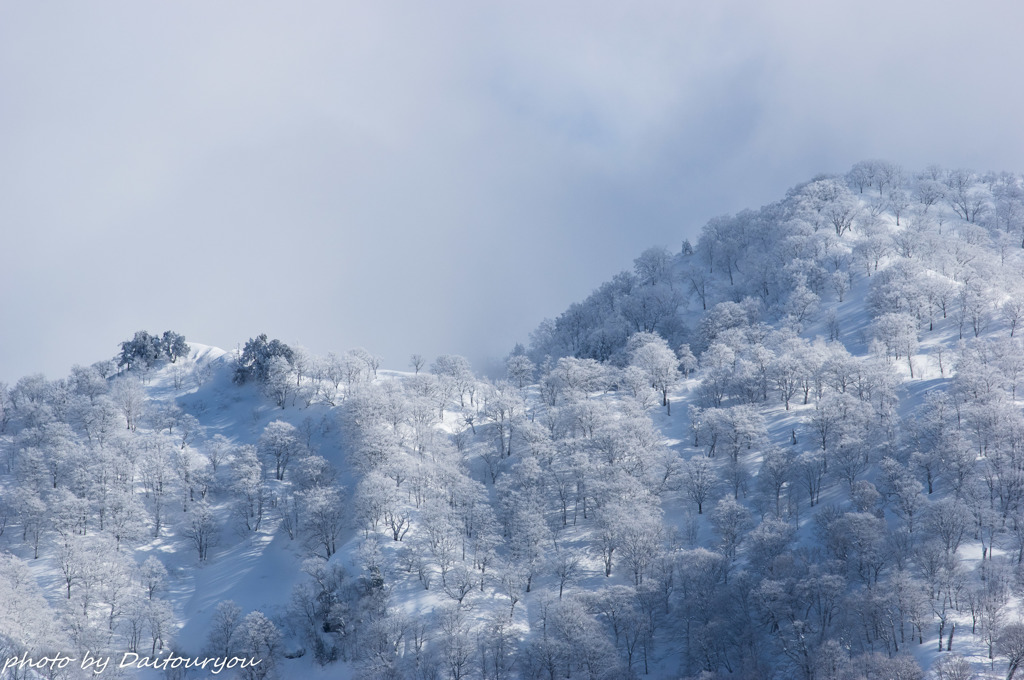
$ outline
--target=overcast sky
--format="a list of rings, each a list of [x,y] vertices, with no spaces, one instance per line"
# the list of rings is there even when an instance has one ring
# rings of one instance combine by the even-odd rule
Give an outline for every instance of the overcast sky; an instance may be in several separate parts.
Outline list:
[[[467,355],[477,366],[521,342],[544,317],[553,317],[656,244],[675,250],[711,217],[780,199],[787,188],[820,172],[844,172],[857,160],[880,156],[915,171],[929,165],[1024,171],[1024,90],[1020,86],[1022,5],[1011,2],[830,2],[439,2],[377,3],[224,1],[0,2],[0,380],[12,383],[30,372],[62,377],[72,366],[110,357],[135,330],[176,330],[191,340],[232,349],[260,331],[320,354],[363,345],[394,368],[405,368],[410,353]]]

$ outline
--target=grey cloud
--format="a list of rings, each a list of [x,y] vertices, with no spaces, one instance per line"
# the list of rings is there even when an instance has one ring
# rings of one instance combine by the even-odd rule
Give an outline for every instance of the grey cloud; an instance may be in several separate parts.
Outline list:
[[[649,244],[675,247],[713,215],[758,206],[818,172],[842,172],[860,158],[882,156],[916,169],[930,162],[981,169],[1020,169],[1022,96],[1011,76],[1024,55],[1013,34],[1022,12],[1010,3],[969,8],[953,3],[703,3],[456,3],[373,6],[332,3],[9,3],[0,9],[0,254],[0,380],[42,370],[51,377],[108,355],[137,329],[174,329],[195,340],[230,348],[261,331],[321,352],[363,345],[401,368],[409,353],[461,352],[480,365],[625,266]]]

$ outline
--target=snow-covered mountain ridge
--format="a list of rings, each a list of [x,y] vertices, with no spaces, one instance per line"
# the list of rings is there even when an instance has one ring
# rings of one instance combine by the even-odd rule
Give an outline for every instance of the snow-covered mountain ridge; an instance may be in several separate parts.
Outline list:
[[[843,177],[821,177],[794,188],[779,203],[708,222],[695,244],[647,250],[625,271],[537,331],[508,357],[506,381],[481,381],[461,357],[413,358],[407,372],[388,371],[365,349],[320,358],[259,335],[239,353],[142,333],[123,343],[120,356],[53,381],[30,375],[0,393],[0,660],[27,653],[245,656],[265,660],[245,677],[602,678],[649,677],[834,678],[1006,677],[1023,656],[1024,424],[1016,389],[1024,368],[1019,324],[1024,315],[1024,181],[1018,176],[931,169],[911,177],[892,164],[866,161]]]

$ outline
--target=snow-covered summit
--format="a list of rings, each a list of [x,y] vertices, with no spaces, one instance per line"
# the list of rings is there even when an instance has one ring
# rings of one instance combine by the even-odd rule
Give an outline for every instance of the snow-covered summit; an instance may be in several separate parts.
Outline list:
[[[1020,325],[1024,315],[1024,183],[1019,176],[933,169],[911,176],[889,163],[863,162],[844,177],[816,177],[769,206],[709,221],[694,244],[644,250],[634,265],[539,329],[507,358],[507,380],[486,382],[460,356],[413,357],[408,370],[388,370],[366,349],[319,356],[259,334],[232,353],[173,334],[136,333],[117,356],[53,381],[30,375],[0,392],[0,658],[48,653],[261,659],[260,671],[282,677],[624,678],[633,677],[883,678],[1000,676],[1024,656],[1020,591],[1024,532]],[[156,678],[157,670],[131,668],[128,674]]]

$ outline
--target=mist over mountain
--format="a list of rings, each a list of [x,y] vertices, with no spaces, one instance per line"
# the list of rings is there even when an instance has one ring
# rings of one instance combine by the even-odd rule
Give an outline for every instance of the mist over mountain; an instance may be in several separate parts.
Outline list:
[[[458,353],[410,357],[407,365],[386,366],[370,347],[317,355],[257,330],[226,352],[164,329],[139,330],[107,358],[55,380],[29,374],[0,390],[0,678],[96,677],[83,658],[135,659],[123,677],[163,677],[170,659],[208,660],[205,670],[167,667],[166,677],[205,677],[217,659],[245,658],[259,664],[224,668],[222,677],[267,678],[800,678],[806,680],[1012,677],[1024,655],[1024,392],[1024,175],[932,167],[914,170],[871,159],[840,176],[815,176],[768,205],[709,220],[697,237],[661,248],[636,244],[635,264],[536,329],[526,345],[509,340],[504,379],[486,379]],[[30,664],[56,654],[75,660],[60,671]]]
[[[542,317],[554,317],[652,244],[674,252],[712,216],[758,207],[818,172],[841,172],[863,157],[887,156],[917,170],[932,162],[984,171],[1016,167],[1024,153],[1024,90],[1014,86],[1015,64],[1024,62],[1024,5],[1012,2],[752,2],[524,2],[493,4],[456,0],[442,9],[413,2],[358,4],[313,0],[300,10],[275,2],[86,3],[58,0],[59,4],[11,1],[0,8],[0,116],[0,224],[4,224],[0,380],[13,384],[25,374],[66,375],[74,364],[89,365],[138,329],[168,329],[228,351],[259,332],[320,354],[363,345],[400,368],[410,353],[465,355],[477,369],[527,337]]]

